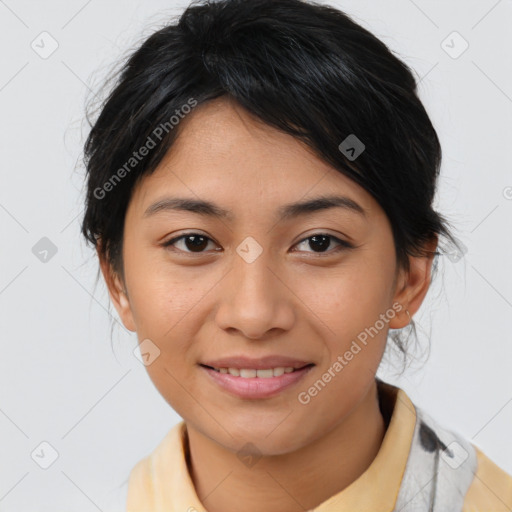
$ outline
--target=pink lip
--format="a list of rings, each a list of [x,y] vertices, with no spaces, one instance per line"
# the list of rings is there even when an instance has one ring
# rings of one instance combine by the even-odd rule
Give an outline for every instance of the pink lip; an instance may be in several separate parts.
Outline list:
[[[278,377],[264,378],[246,378],[238,377],[228,374],[221,373],[205,366],[200,366],[219,386],[235,396],[248,399],[256,399],[269,398],[278,394],[301,380],[314,366],[307,366],[290,373],[286,373]],[[253,366],[249,365],[244,368],[256,368]],[[238,366],[229,366],[235,368]],[[269,364],[264,367],[269,367]],[[219,367],[226,367],[222,365]],[[280,366],[286,366],[281,364]]]
[[[283,367],[292,367],[296,369],[301,368],[311,363],[311,361],[306,361],[295,359],[289,357],[276,355],[272,355],[259,358],[250,358],[243,356],[228,357],[215,360],[203,361],[202,364],[208,366],[218,368],[236,368],[241,369],[245,368],[256,369],[261,369]]]

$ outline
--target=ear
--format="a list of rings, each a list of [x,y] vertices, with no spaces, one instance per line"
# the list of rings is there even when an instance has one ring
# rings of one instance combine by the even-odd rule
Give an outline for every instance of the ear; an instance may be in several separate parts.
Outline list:
[[[123,324],[127,329],[133,332],[136,332],[135,324],[127,292],[123,281],[114,270],[109,262],[101,255],[98,247],[97,252],[101,271],[108,289],[109,295],[111,300],[114,305]]]
[[[431,281],[431,273],[432,265],[438,242],[437,235],[431,242],[427,243],[424,247],[426,255],[419,257],[409,257],[410,268],[409,272],[401,271],[398,278],[392,303],[397,302],[403,306],[400,311],[389,323],[390,328],[395,329],[399,329],[404,327],[410,323],[410,318],[418,311],[428,291]],[[405,311],[409,311],[409,316]]]

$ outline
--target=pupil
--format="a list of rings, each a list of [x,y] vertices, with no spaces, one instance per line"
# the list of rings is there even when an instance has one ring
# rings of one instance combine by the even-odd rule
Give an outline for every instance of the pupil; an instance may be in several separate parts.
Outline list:
[[[310,236],[310,240],[309,244],[312,249],[315,249],[314,245],[311,244],[319,244],[321,250],[316,252],[322,252],[326,249],[328,248],[330,242],[330,238],[329,236],[321,235],[315,235],[311,237]],[[319,243],[319,240],[323,240],[321,241]]]
[[[185,238],[185,242],[188,250],[199,252],[206,247],[207,243],[206,238],[207,237],[201,236],[190,235]],[[190,240],[193,240],[192,244],[189,244]]]

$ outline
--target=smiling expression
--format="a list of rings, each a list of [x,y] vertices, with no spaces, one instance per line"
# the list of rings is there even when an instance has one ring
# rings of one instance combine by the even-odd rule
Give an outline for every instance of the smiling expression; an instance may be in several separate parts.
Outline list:
[[[358,404],[374,377],[385,347],[388,328],[404,326],[403,315],[392,320],[361,349],[308,405],[301,404],[296,397],[315,383],[351,345],[358,335],[377,321],[400,297],[395,291],[397,273],[395,248],[389,219],[374,198],[360,186],[328,165],[298,140],[257,121],[237,104],[222,99],[198,106],[181,124],[180,135],[154,173],[144,177],[135,189],[126,214],[123,243],[124,284],[127,294],[110,293],[125,326],[156,345],[161,354],[146,368],[157,389],[178,414],[206,436],[234,449],[249,439],[269,453],[281,453],[312,442],[342,422]]]

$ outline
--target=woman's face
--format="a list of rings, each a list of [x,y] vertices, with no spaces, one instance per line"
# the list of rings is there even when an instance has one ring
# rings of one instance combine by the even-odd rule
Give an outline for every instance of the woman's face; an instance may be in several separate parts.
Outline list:
[[[124,228],[123,260],[127,297],[108,288],[126,328],[136,332],[144,350],[148,374],[163,397],[190,426],[224,446],[237,451],[246,441],[254,443],[263,454],[278,454],[300,448],[330,431],[347,417],[370,387],[382,356],[389,327],[399,328],[409,320],[396,301],[405,298],[395,293],[396,257],[390,224],[379,204],[362,188],[321,161],[294,138],[254,121],[242,108],[223,100],[200,106],[182,122],[180,137],[154,173],[141,181],[130,202]],[[328,196],[344,197],[339,206],[305,210],[285,206]],[[211,203],[215,209],[202,207],[193,212],[164,203],[177,198]],[[236,368],[267,370],[256,377],[236,376]],[[228,373],[205,368],[207,364],[235,368]],[[193,232],[195,237],[181,238],[166,248],[165,242]],[[283,373],[282,367],[296,367]]]

